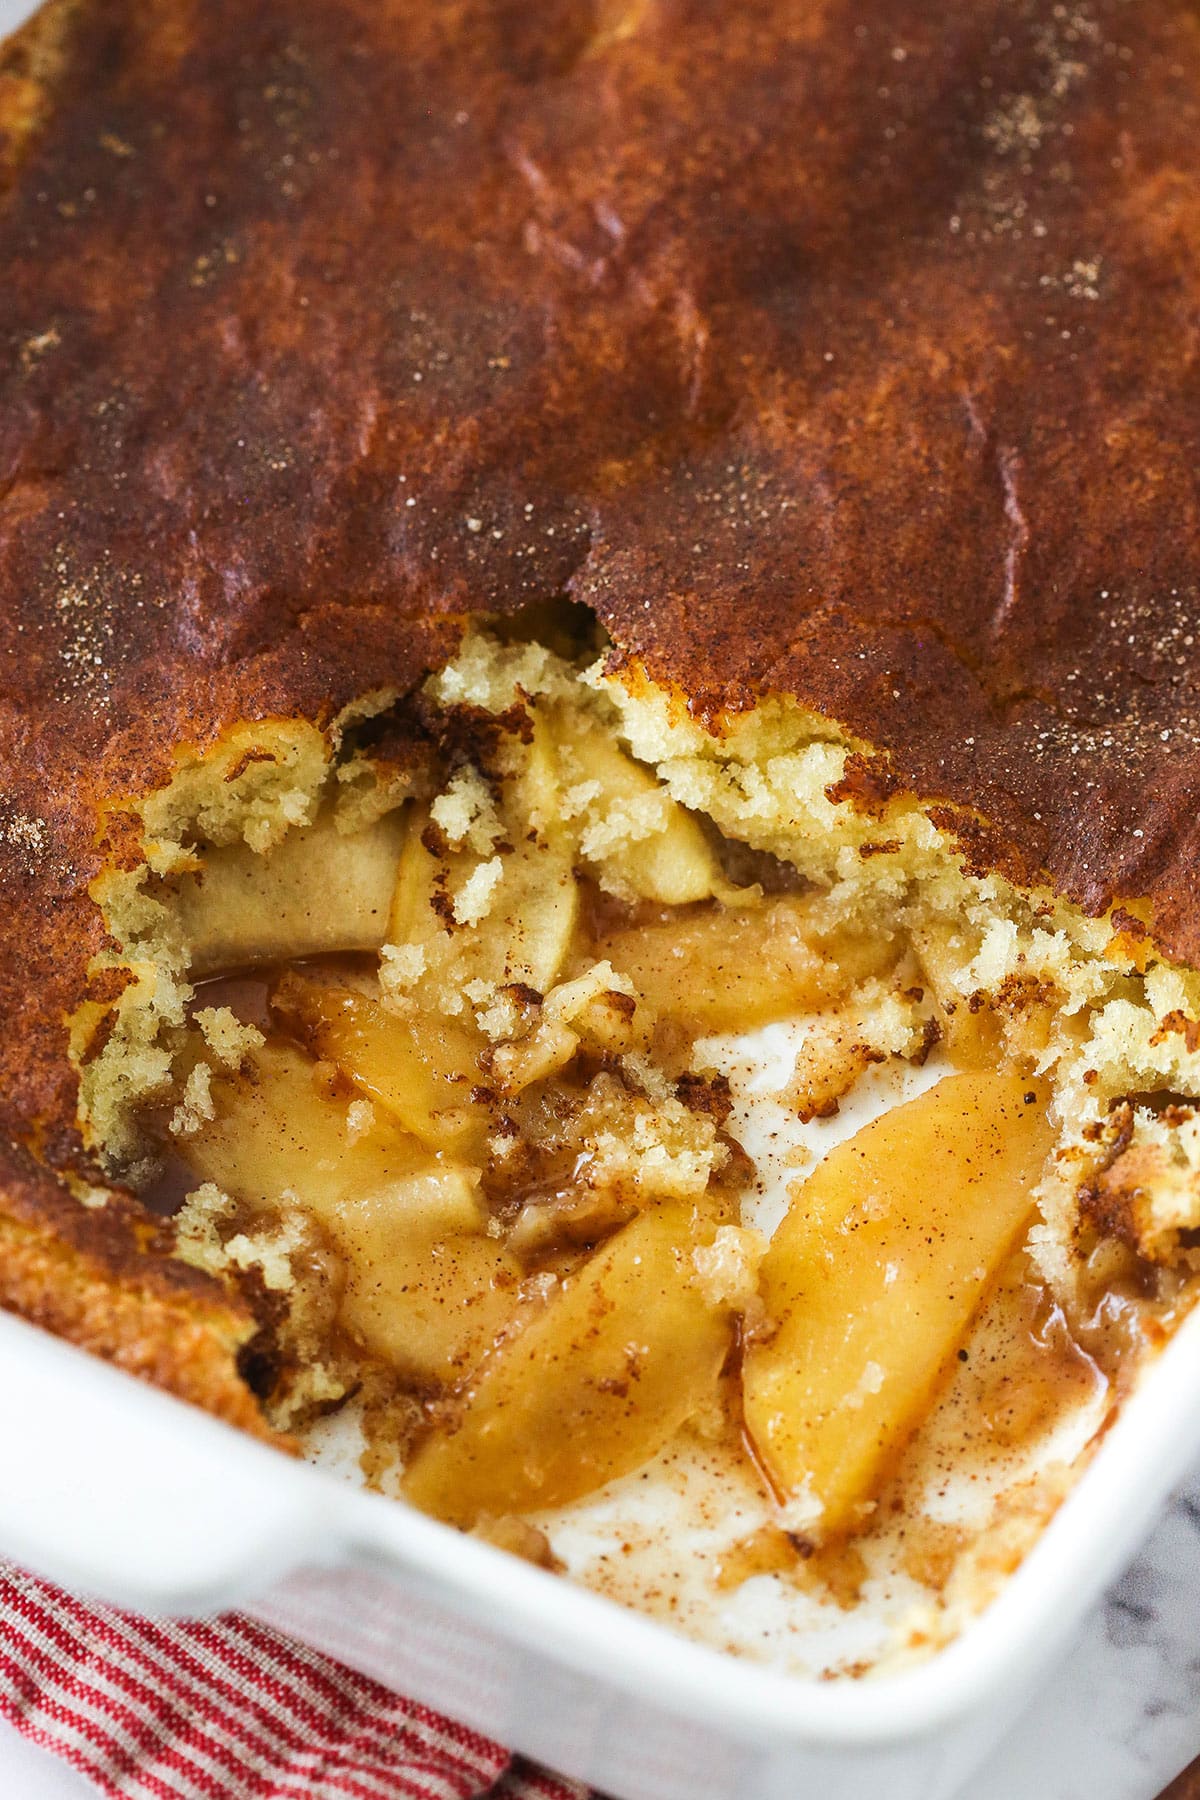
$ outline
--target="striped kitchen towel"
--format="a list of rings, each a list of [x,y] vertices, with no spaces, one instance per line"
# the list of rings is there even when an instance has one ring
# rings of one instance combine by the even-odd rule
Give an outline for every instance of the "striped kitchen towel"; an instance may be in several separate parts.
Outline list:
[[[0,1563],[0,1715],[32,1741],[60,1755],[110,1800],[470,1800],[585,1800],[587,1790],[513,1758],[506,1749],[238,1613],[205,1622],[151,1620],[79,1601],[41,1580]]]
[[[153,1620],[78,1601],[47,1583],[0,1562],[0,1716],[34,1742],[63,1758],[110,1800],[527,1800],[603,1800],[581,1786],[511,1756],[500,1746],[254,1620],[233,1613],[205,1623]],[[1199,1761],[1177,1779],[1159,1800],[1200,1800]],[[0,1796],[10,1799],[0,1770]]]

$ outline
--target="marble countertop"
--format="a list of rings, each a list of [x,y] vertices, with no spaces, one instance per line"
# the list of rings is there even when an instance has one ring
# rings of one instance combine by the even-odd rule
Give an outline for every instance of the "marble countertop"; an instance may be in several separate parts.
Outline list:
[[[1200,1464],[1178,1492],[1140,1556],[1089,1617],[1070,1653],[1046,1682],[1042,1695],[964,1792],[962,1800],[1152,1800],[1200,1750]],[[69,1768],[0,1725],[0,1794],[18,1800],[92,1800],[96,1791]]]
[[[1066,1659],[1047,1679],[1042,1696],[1018,1724],[969,1791],[969,1800],[1152,1800],[1200,1751],[1200,1469],[1199,1465],[1177,1492],[1144,1550],[1090,1616]]]

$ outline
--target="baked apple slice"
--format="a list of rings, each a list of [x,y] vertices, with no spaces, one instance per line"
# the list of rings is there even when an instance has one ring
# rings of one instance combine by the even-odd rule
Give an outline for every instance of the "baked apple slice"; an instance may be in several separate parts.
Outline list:
[[[445,803],[453,790],[430,806],[412,809],[391,908],[387,943],[417,952],[411,992],[420,1004],[453,1015],[502,985],[519,984],[544,992],[553,984],[567,955],[579,910],[574,870],[575,836],[563,821],[557,755],[543,719],[536,718],[528,745],[513,737],[504,745],[509,772],[495,784],[487,825],[464,819],[458,837],[447,831]]]
[[[887,1113],[834,1150],[800,1186],[761,1266],[760,1289],[771,1334],[747,1346],[743,1367],[745,1423],[758,1457],[781,1496],[798,1498],[811,1509],[813,1535],[822,1539],[860,1526],[888,1466],[929,1404],[931,1394],[986,1290],[1030,1218],[1033,1190],[1053,1143],[1044,1094],[1017,1076],[994,1072],[951,1075],[923,1095]]]
[[[812,909],[803,896],[785,895],[758,906],[698,911],[617,929],[598,939],[597,952],[625,976],[657,1015],[681,1019],[701,1032],[744,1031],[761,1024],[819,1009],[844,995],[857,980],[885,971],[896,959],[897,951],[887,938],[861,939],[834,946],[814,937],[808,928]]]
[[[272,990],[272,1010],[317,1058],[333,1062],[357,1088],[380,1105],[428,1148],[480,1162],[486,1157],[486,1136],[494,1121],[486,1104],[479,1099],[481,1076],[476,1059],[482,1046],[477,1035],[443,1014],[419,1010],[393,1011],[368,995],[313,980],[289,970]]]
[[[211,1078],[208,1095],[212,1115],[179,1142],[180,1152],[197,1173],[260,1214],[279,1206],[301,1206],[321,1222],[346,1259],[346,1286],[340,1319],[370,1350],[419,1380],[453,1381],[475,1363],[514,1309],[520,1269],[504,1247],[488,1236],[476,1169],[432,1153],[384,1112],[360,1101],[365,1116],[330,1092],[327,1079],[298,1049],[276,1042],[253,1051],[238,1074]]]
[[[683,905],[707,899],[727,887],[711,847],[696,819],[672,797],[652,773],[629,756],[608,732],[562,707],[555,712],[553,730],[579,790],[595,790],[587,802],[581,848],[584,860],[592,863],[621,890],[663,905]]]
[[[483,858],[464,852],[434,853],[427,809],[416,807],[399,864],[387,935],[388,944],[420,949],[422,967],[411,989],[418,1002],[452,1014],[462,1009],[465,991],[492,991],[502,985],[523,984],[543,993],[552,985],[565,959],[579,909],[571,855],[558,843],[529,837]]]
[[[649,1460],[713,1393],[731,1341],[731,1314],[705,1297],[693,1260],[694,1249],[707,1238],[687,1208],[657,1205],[636,1216],[562,1281],[522,1328],[499,1344],[470,1383],[460,1418],[425,1441],[406,1471],[403,1490],[416,1506],[459,1525],[471,1526],[482,1513],[521,1513],[572,1501]]]
[[[207,851],[201,871],[175,880],[173,897],[166,894],[187,952],[190,973],[198,976],[325,953],[378,950],[384,942],[406,827],[398,809],[352,835],[339,833],[330,813],[321,814],[311,826],[291,829],[271,850],[259,854],[243,843]]]

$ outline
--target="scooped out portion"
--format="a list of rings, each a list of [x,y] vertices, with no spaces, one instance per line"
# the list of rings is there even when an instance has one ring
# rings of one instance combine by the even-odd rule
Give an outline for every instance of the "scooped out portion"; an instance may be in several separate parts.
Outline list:
[[[177,1256],[235,1287],[260,1323],[246,1372],[269,1422],[317,1445],[336,1416],[356,1421],[364,1477],[432,1513],[555,1566],[558,1523],[700,1447],[730,1497],[754,1493],[758,1524],[712,1560],[713,1592],[764,1577],[853,1605],[885,1540],[951,1629],[987,1598],[1057,1502],[1105,1419],[1190,1302],[1200,1253],[1200,983],[1160,960],[1136,908],[1100,919],[981,871],[911,795],[883,797],[864,780],[871,750],[783,702],[704,726],[636,669],[610,670],[589,628],[574,622],[528,637],[478,628],[414,696],[374,695],[323,735],[299,720],[245,728],[214,757],[183,759],[173,787],[137,801],[147,860],[97,884],[124,979],[116,1002],[74,1022],[87,1130],[105,1159],[173,1221]],[[965,1468],[1004,1440],[1014,1456],[982,1520],[939,1523],[921,1496],[937,1458]],[[736,1047],[787,1030],[793,1059],[772,1100],[778,1155],[743,1128],[754,1109],[729,1072]],[[899,1101],[836,1142],[842,1109],[891,1080]],[[927,1619],[900,1646],[925,1650],[940,1639]],[[1066,1454],[1054,1433],[1087,1413]],[[1036,1469],[1015,1452],[1055,1445]]]

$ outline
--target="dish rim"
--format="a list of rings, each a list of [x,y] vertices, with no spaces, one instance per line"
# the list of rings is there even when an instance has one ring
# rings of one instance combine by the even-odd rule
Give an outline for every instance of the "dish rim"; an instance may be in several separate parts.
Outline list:
[[[78,1407],[86,1404],[97,1422],[140,1433],[165,1472],[174,1447],[205,1473],[186,1501],[200,1521],[218,1520],[203,1556],[172,1553],[154,1596],[155,1611],[193,1616],[253,1604],[290,1581],[344,1567],[380,1570],[423,1589],[431,1601],[548,1660],[741,1742],[849,1751],[915,1742],[953,1727],[1028,1686],[1075,1630],[1102,1590],[1134,1553],[1153,1518],[1193,1461],[1200,1434],[1200,1313],[1196,1308],[1144,1373],[1075,1486],[994,1601],[952,1641],[915,1668],[835,1682],[778,1670],[688,1638],[672,1628],[417,1512],[396,1499],[354,1489],[332,1472],[294,1460],[12,1315],[0,1315],[0,1369]],[[47,1533],[29,1496],[41,1481],[60,1507],[70,1456],[55,1433],[37,1433],[35,1441],[12,1446],[24,1458],[26,1500],[3,1507],[3,1531],[22,1540],[13,1553],[44,1575],[120,1606],[139,1607],[119,1553],[87,1524],[94,1490],[78,1487],[77,1538],[67,1547]],[[232,1491],[257,1497],[260,1518],[270,1518],[269,1554],[247,1556],[230,1515]],[[109,1457],[98,1474],[114,1504],[130,1499],[127,1461]],[[166,1482],[134,1496],[147,1519],[167,1494]]]

